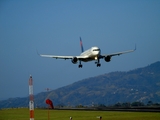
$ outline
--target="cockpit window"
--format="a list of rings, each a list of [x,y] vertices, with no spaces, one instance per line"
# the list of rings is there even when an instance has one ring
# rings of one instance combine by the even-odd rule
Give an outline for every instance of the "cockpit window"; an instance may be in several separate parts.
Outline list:
[[[100,49],[95,49],[92,51],[100,51]]]

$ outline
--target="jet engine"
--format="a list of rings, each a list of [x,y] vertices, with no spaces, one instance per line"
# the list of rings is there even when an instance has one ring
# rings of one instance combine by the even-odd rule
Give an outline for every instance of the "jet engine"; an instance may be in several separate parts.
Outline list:
[[[111,58],[111,56],[106,56],[105,59],[106,62],[110,62]]]
[[[78,60],[77,57],[73,57],[71,61],[72,61],[73,64],[76,64]]]

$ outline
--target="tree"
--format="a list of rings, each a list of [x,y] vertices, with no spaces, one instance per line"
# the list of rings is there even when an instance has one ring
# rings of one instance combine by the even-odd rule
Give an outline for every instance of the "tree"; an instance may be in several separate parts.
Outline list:
[[[130,105],[133,106],[144,106],[144,103],[142,102],[134,102]]]
[[[152,101],[148,101],[147,106],[152,106],[153,104],[153,102]]]

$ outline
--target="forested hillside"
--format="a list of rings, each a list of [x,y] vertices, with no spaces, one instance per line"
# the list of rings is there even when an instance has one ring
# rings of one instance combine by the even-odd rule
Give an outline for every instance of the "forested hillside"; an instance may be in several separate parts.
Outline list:
[[[67,86],[48,92],[43,92],[36,95],[35,96],[35,105],[40,107],[45,106],[46,106],[45,102],[46,98],[50,98],[53,101],[54,105],[59,105],[74,106],[82,104],[80,105],[90,106],[94,104],[101,104],[108,105],[115,104],[119,102],[121,103],[128,102],[133,102],[137,101],[141,102],[146,103],[149,101],[158,102],[160,102],[160,62],[157,62],[152,64],[145,67],[125,72],[113,72],[89,78],[84,79]],[[28,97],[24,98],[14,98],[6,100],[0,101],[0,108],[7,107],[27,107],[28,105]]]

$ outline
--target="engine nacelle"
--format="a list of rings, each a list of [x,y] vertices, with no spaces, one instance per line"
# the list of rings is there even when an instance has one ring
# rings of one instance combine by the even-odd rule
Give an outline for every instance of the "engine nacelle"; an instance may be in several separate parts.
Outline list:
[[[73,57],[71,61],[72,61],[73,64],[76,64],[78,60],[77,57]]]
[[[106,56],[105,59],[106,62],[110,62],[111,60],[111,56]]]

